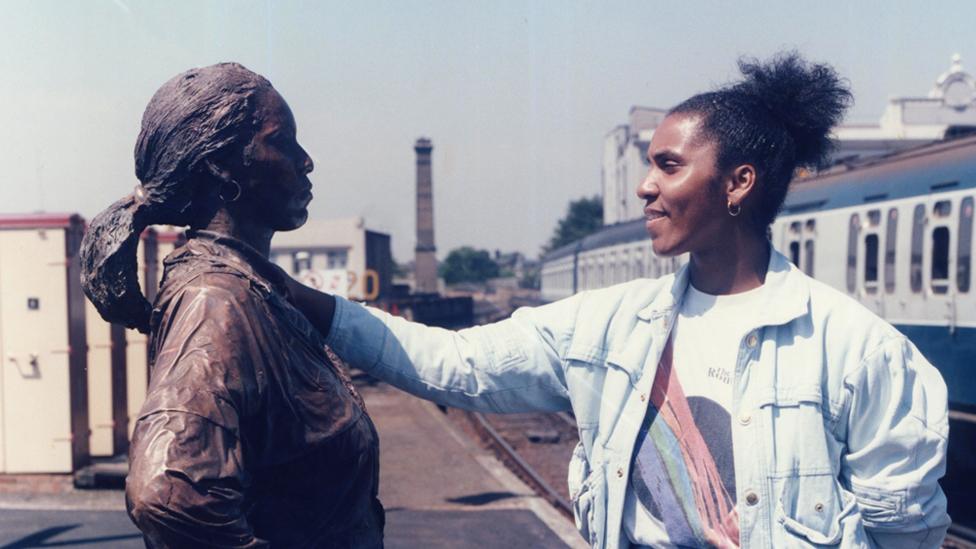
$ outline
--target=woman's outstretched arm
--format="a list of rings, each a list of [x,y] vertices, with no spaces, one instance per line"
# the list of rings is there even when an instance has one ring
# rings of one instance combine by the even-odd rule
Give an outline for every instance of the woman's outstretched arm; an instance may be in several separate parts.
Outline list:
[[[575,298],[538,308],[521,309],[511,318],[494,324],[455,331],[427,326],[309,288],[289,279],[289,289],[292,301],[324,336],[331,348],[349,364],[414,395],[450,406],[494,412],[516,412],[568,410],[570,406],[563,366],[563,346],[570,340],[579,300]]]

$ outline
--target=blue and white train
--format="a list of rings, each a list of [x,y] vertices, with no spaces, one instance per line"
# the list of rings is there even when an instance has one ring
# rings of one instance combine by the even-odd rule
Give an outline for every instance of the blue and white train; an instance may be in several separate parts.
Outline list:
[[[974,199],[976,195],[976,136],[930,145],[829,170],[814,177],[795,182],[780,215],[771,228],[772,243],[806,273],[850,295],[904,332],[942,373],[948,385],[952,418],[976,420],[976,291],[972,274]],[[571,245],[555,250],[543,258],[541,281],[543,300],[552,301],[583,290],[597,288],[641,277],[658,277],[675,270],[686,258],[663,258],[653,255],[643,219],[612,225]]]

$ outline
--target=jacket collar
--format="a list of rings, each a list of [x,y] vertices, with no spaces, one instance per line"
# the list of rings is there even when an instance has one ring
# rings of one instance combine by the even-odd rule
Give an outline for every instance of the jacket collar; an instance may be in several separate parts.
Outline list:
[[[801,272],[783,255],[772,247],[764,285],[767,291],[761,292],[761,302],[757,304],[759,326],[783,325],[809,312],[810,289],[806,275]],[[663,316],[670,316],[680,305],[689,283],[689,264],[685,263],[672,277],[669,287],[658,293],[647,306],[638,311],[637,316],[643,320],[652,321]]]
[[[213,269],[219,266],[232,269],[249,280],[267,293],[276,292],[287,295],[283,271],[250,245],[231,236],[207,230],[197,229],[187,232],[187,243],[164,260],[166,265],[192,260],[208,262]]]

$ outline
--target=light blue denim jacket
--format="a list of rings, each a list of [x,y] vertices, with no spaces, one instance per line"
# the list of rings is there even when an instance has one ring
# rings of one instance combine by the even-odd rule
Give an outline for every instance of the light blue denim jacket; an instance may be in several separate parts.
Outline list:
[[[936,481],[944,474],[948,428],[946,387],[939,373],[902,334],[848,297],[801,273],[776,251],[772,252],[756,325],[743,337],[735,369],[732,433],[741,548],[838,546],[900,548],[939,547],[949,524],[945,497]],[[518,310],[509,320],[455,332],[413,323],[339,298],[328,343],[348,363],[415,395],[447,405],[490,412],[514,412],[572,410],[576,414],[581,440],[570,463],[569,484],[581,534],[596,548],[618,549],[630,546],[621,522],[633,447],[646,410],[651,383],[688,282],[687,265],[675,274],[654,281],[645,279],[580,294],[549,305]]]

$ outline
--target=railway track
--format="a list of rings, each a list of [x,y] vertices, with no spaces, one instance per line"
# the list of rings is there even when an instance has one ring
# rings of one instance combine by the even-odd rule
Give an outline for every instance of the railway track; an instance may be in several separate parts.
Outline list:
[[[976,531],[953,523],[950,527],[943,547],[947,549],[976,549]]]
[[[567,414],[520,414],[501,416],[490,416],[480,413],[468,412],[474,429],[495,451],[500,458],[518,477],[569,519],[573,520],[572,504],[566,494],[565,475],[572,448],[566,449],[570,444],[574,447],[577,441],[575,421]],[[526,451],[532,444],[549,448],[542,451]]]

